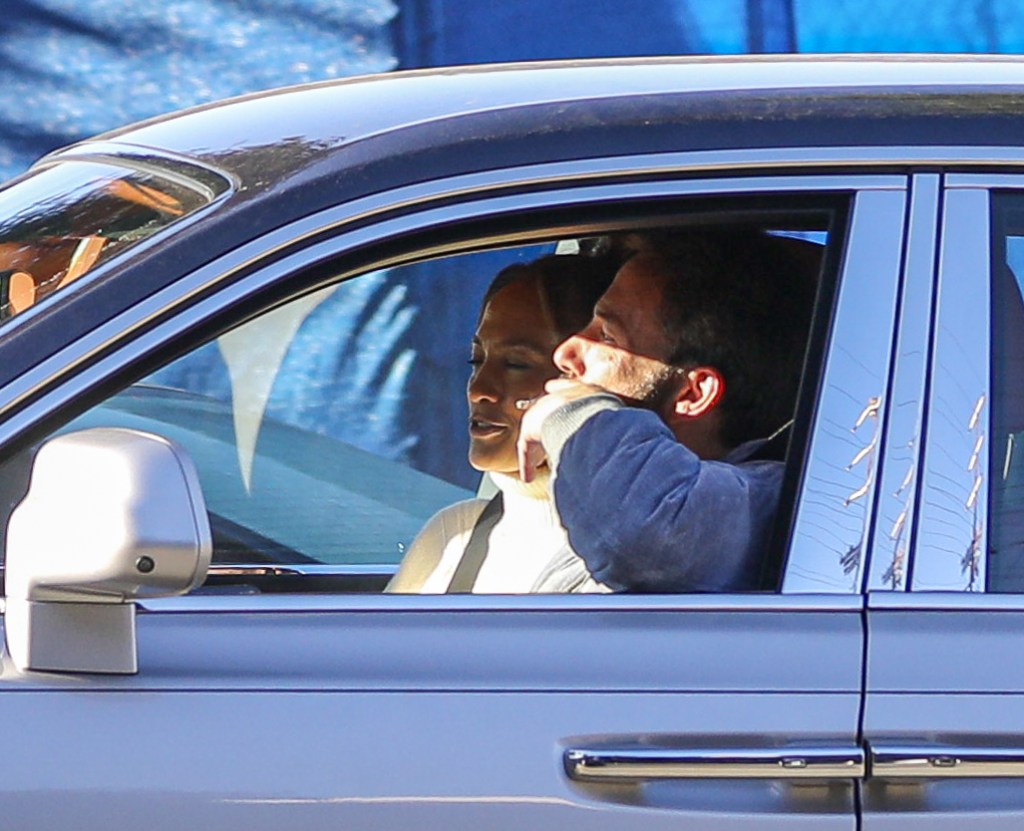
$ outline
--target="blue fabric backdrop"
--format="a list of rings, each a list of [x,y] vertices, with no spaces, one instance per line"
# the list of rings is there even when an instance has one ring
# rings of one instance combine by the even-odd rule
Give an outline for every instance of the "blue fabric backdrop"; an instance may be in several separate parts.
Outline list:
[[[397,65],[389,27],[398,9],[390,0],[164,0],[0,0],[0,179],[15,174],[47,150],[119,125],[189,106],[268,87],[392,69]]]

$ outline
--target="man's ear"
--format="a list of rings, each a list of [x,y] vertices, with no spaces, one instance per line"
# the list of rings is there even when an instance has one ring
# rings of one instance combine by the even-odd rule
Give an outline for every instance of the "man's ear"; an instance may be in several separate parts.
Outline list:
[[[713,411],[720,402],[725,390],[725,383],[720,371],[710,367],[698,367],[687,371],[684,381],[677,395],[673,410],[678,417],[689,419],[701,417]]]

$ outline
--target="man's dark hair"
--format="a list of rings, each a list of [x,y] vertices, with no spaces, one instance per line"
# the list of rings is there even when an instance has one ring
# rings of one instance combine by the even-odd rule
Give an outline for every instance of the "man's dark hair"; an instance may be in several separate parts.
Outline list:
[[[730,447],[775,433],[793,417],[824,247],[806,241],[771,235],[755,228],[715,229],[655,232],[644,236],[638,254],[658,258],[667,278],[664,288],[661,322],[673,348],[667,362],[684,369],[702,365],[718,369],[726,385],[719,409],[722,417],[720,439]]]
[[[565,338],[583,329],[590,321],[596,302],[609,286],[622,262],[622,258],[603,254],[551,254],[527,263],[515,263],[501,270],[487,289],[481,307],[481,314],[489,301],[503,288],[522,279],[535,279],[561,338]]]

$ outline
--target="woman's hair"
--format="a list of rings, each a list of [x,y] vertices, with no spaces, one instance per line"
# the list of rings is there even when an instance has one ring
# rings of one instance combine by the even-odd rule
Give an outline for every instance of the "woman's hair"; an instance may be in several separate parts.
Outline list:
[[[505,287],[520,280],[534,279],[560,338],[565,338],[585,328],[592,316],[595,304],[611,283],[621,263],[621,258],[605,254],[551,254],[527,263],[518,263],[510,265],[500,271],[489,286],[481,304],[481,315],[492,298]]]

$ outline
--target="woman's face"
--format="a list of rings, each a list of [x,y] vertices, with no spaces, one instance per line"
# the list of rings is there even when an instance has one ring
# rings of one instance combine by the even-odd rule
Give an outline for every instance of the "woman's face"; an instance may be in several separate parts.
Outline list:
[[[485,307],[472,344],[472,370],[467,389],[470,413],[470,464],[478,470],[517,474],[516,443],[523,412],[515,407],[516,400],[534,398],[542,393],[545,382],[559,374],[551,356],[560,340],[535,278],[527,277],[515,281],[498,291]]]

